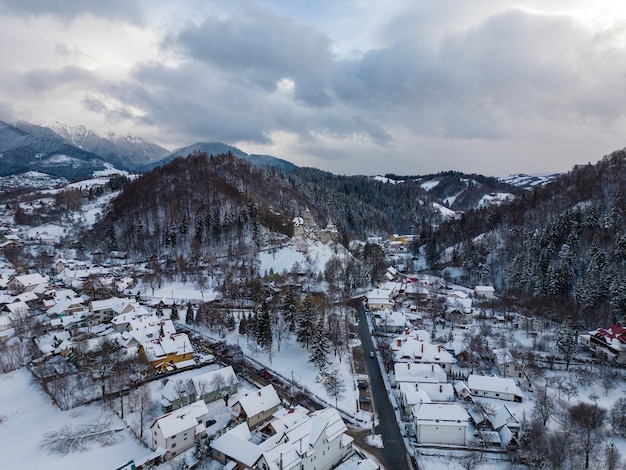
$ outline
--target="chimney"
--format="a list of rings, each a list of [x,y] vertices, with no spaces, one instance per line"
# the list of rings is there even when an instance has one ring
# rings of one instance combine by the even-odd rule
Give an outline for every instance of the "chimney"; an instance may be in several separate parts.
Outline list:
[[[434,364],[431,364],[431,371],[434,372]]]
[[[421,351],[423,354],[424,350],[424,345],[422,342],[421,347]]]
[[[439,384],[439,393],[442,393],[442,384]]]
[[[441,352],[441,345],[438,345],[438,352]]]
[[[411,362],[407,363],[407,369],[411,370],[410,369],[410,367],[411,363],[409,363]]]

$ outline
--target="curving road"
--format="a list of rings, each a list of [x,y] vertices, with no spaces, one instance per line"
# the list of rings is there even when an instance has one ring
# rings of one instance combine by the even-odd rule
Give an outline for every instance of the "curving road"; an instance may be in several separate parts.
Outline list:
[[[410,470],[410,466],[404,441],[396,419],[395,411],[392,405],[384,383],[378,360],[370,357],[370,351],[376,353],[363,304],[359,303],[358,307],[359,315],[359,335],[362,343],[367,369],[369,374],[372,397],[379,423],[375,430],[382,438],[384,446],[381,450],[383,455],[385,468],[389,470]]]

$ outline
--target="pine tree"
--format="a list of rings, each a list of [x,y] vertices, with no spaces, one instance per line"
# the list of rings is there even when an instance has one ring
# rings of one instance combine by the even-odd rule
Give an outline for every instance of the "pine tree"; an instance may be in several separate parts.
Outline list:
[[[312,350],[309,358],[309,362],[312,362],[320,371],[324,371],[330,363],[328,356],[330,352],[330,344],[325,326],[324,315],[320,315],[313,334],[312,343]]]
[[[297,341],[308,350],[314,334],[316,323],[315,319],[316,315],[315,308],[313,301],[310,296],[306,296],[303,302],[297,320]]]
[[[273,341],[271,318],[271,313],[268,304],[264,301],[258,314],[258,319],[256,327],[257,333],[257,343],[264,349],[271,349]]]
[[[163,315],[163,309],[164,305],[163,301],[160,301],[158,305],[156,310],[156,314],[158,317],[162,317]]]
[[[193,307],[190,301],[187,305],[186,318],[186,322],[189,323],[194,323],[195,319],[194,318],[194,314]]]
[[[563,353],[566,364],[566,370],[568,370],[570,362],[576,350],[577,343],[576,334],[569,325],[565,324],[559,328],[557,332],[556,343],[556,347]]]
[[[294,332],[296,328],[296,321],[298,310],[299,297],[298,292],[298,287],[294,285],[290,285],[287,290],[284,302],[282,307],[283,315],[285,320],[289,326],[289,331]]]
[[[176,303],[173,303],[171,308],[170,319],[173,321],[178,321],[179,319],[178,309]]]
[[[239,324],[238,333],[242,335],[246,335],[248,330],[247,319],[246,315],[242,314]]]

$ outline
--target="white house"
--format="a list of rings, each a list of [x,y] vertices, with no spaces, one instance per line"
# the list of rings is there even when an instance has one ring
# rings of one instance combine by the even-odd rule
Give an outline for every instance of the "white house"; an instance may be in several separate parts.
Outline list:
[[[440,345],[421,340],[409,335],[404,335],[401,337],[397,338],[395,343],[392,343],[392,349],[394,352],[394,362],[406,362],[428,364],[437,364],[448,373],[452,373],[452,366],[456,363],[456,359],[444,348]]]
[[[152,450],[162,449],[165,451],[163,455],[163,460],[167,460],[188,449],[194,446],[195,438],[206,435],[206,417],[208,410],[204,401],[200,400],[196,402],[155,419],[150,428],[152,439]]]
[[[467,428],[469,424],[469,415],[460,405],[453,403],[422,403],[415,406],[412,411],[415,423],[417,442],[420,444],[434,444],[457,445],[462,446],[466,444],[466,438]]]
[[[237,416],[239,421],[245,421],[251,429],[261,423],[266,421],[271,418],[273,414],[277,411],[281,403],[277,393],[273,386],[270,384],[254,392],[246,395],[238,400],[232,407],[234,412]]]
[[[257,431],[251,431],[245,422],[225,433],[211,443],[213,457],[226,467],[231,464],[233,468],[244,468],[270,470],[287,470],[291,469],[306,470],[330,470],[353,452],[351,437],[346,434],[347,428],[336,409],[331,407],[316,411],[310,412],[302,407],[282,409],[275,413],[273,419]]]
[[[495,363],[499,370],[501,377],[522,378],[523,376],[523,371],[520,363],[514,359],[509,349],[505,348],[495,348],[492,350]]]
[[[401,312],[395,311],[391,311],[387,309],[383,309],[382,311],[378,311],[374,314],[376,327],[380,330],[387,333],[398,333],[404,331],[410,324],[410,323],[406,316]]]
[[[369,309],[374,310],[393,309],[395,303],[392,297],[394,294],[391,290],[379,289],[374,289],[367,293],[367,304]]]
[[[510,378],[503,378],[492,376],[482,376],[473,374],[468,377],[467,383],[473,398],[494,398],[509,401],[522,402],[523,398],[523,394],[521,390],[514,380]]]
[[[475,286],[474,291],[475,296],[490,299],[494,297],[495,295],[495,289],[494,287],[489,285],[484,286],[480,285],[482,286]]]
[[[394,364],[394,371],[395,381],[398,386],[402,383],[432,383],[447,382],[447,373],[437,364],[422,364],[406,362],[399,362]]]

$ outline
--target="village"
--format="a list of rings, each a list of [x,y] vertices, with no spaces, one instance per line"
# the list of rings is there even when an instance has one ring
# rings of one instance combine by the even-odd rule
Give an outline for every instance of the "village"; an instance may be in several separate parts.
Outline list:
[[[281,360],[279,351],[261,354],[238,329],[244,315],[241,306],[229,307],[235,323],[220,334],[195,321],[202,303],[218,301],[216,292],[174,282],[156,288],[146,281],[151,271],[146,264],[126,263],[125,253],[110,252],[102,265],[68,258],[59,253],[49,257],[49,264],[23,271],[5,261],[0,271],[0,368],[6,375],[25,368],[58,409],[65,412],[97,402],[109,407],[145,451],[138,453],[136,448],[118,468],[184,468],[200,466],[208,460],[226,469],[273,468],[382,468],[373,455],[355,445],[348,426],[371,430],[367,440],[371,447],[384,446],[385,434],[376,436],[376,404],[370,396],[370,379],[354,357],[331,364],[340,372],[344,387],[335,394],[328,392],[326,375],[308,363],[308,354],[297,355],[298,344],[284,345],[283,354],[292,354],[291,361]],[[624,392],[621,366],[626,360],[626,332],[620,324],[599,326],[596,330],[577,332],[550,323],[538,316],[532,318],[498,306],[496,289],[488,285],[464,287],[430,274],[408,273],[404,261],[386,269],[386,281],[353,298],[363,306],[376,350],[367,358],[382,370],[408,454],[421,468],[434,468],[443,454],[463,468],[469,463],[490,468],[527,463],[520,449],[533,416],[540,412],[545,424],[558,419],[558,402],[577,398],[611,409]],[[28,237],[20,230],[5,225],[1,245],[5,253],[35,245],[46,250],[55,240],[43,233]],[[395,235],[391,240],[370,240],[383,246],[392,261],[404,260],[409,237]],[[335,230],[331,223],[321,231],[307,214],[295,221],[301,238],[315,230],[328,245]],[[616,421],[614,432],[603,434],[606,448],[625,449]],[[314,397],[318,409],[305,408],[294,399],[294,388]],[[353,350],[360,350],[360,338],[351,334]],[[65,443],[81,436],[62,436]],[[114,294],[103,299],[102,291]]]

